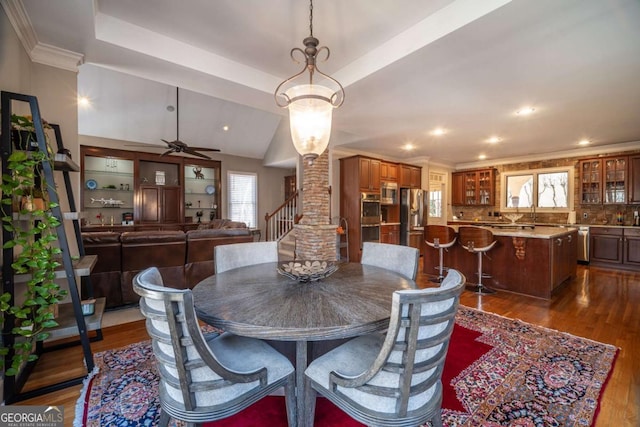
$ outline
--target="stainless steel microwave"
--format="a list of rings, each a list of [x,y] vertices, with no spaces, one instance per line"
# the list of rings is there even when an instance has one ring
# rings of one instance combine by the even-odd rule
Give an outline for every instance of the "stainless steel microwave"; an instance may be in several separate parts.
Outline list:
[[[398,204],[398,187],[397,183],[393,182],[381,182],[381,204],[386,205],[394,205]]]

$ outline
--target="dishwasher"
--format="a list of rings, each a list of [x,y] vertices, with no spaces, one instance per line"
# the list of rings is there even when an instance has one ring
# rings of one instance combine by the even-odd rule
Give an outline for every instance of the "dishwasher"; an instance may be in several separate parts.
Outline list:
[[[578,230],[578,240],[577,244],[578,250],[577,259],[579,263],[585,263],[585,264],[589,262],[589,227],[584,226],[580,226]]]

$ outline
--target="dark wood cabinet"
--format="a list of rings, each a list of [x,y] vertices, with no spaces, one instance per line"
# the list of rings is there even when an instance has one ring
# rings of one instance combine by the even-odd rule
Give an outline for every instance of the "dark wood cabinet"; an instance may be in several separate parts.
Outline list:
[[[590,264],[601,267],[613,267],[617,269],[636,270],[640,270],[640,229],[636,228],[608,227],[590,227]]]
[[[617,156],[604,158],[581,160],[579,164],[580,172],[580,203],[584,205],[607,204],[625,204],[630,197],[629,188],[629,170],[628,166],[629,160],[629,156]]]
[[[570,277],[575,276],[577,263],[575,254],[577,254],[577,241],[575,233],[562,236],[550,240],[551,249],[552,285],[554,289]]]
[[[182,223],[181,196],[181,187],[177,186],[169,186],[141,185],[139,193],[140,194],[139,223],[144,224],[154,223],[163,224]]]
[[[383,243],[396,244],[400,244],[400,225],[381,225],[380,234],[380,242]]]
[[[367,158],[363,157],[359,157],[359,183],[361,191],[374,192],[380,192],[380,176],[381,164],[380,160]]]
[[[452,173],[452,205],[467,206],[491,206],[494,204],[495,184],[495,169],[482,169],[480,170],[474,170]]]
[[[385,162],[381,162],[380,167],[380,177],[381,181],[397,182],[398,178],[398,164]]]
[[[89,214],[83,228],[93,226],[120,226],[123,214],[133,212],[133,223],[126,226],[156,229],[167,229],[189,221],[197,221],[199,212],[203,222],[220,217],[221,189],[221,161],[169,156],[161,157],[153,154],[94,147],[81,146],[81,157],[82,181],[86,183],[82,188],[81,196],[83,209]]]
[[[421,188],[421,167],[413,166],[412,165],[400,164],[400,187],[407,188]]]
[[[636,204],[640,203],[640,155],[634,155],[629,157],[629,190],[628,199],[629,203]]]
[[[600,263],[609,264],[622,264],[623,260],[623,229],[610,227],[590,227],[590,262],[596,265]]]
[[[624,229],[623,264],[640,268],[640,229],[628,229]]]

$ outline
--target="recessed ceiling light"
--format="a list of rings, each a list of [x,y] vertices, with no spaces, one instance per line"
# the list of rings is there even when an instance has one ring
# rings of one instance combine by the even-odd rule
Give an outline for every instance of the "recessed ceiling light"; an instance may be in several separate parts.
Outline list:
[[[227,125],[224,125],[222,128],[225,132],[229,130],[231,128]]]
[[[414,150],[416,148],[412,143],[408,143],[402,146],[402,148],[403,150],[410,151]]]
[[[166,109],[168,112],[172,112],[175,111],[175,107],[172,105],[168,105],[166,108]]]
[[[484,154],[482,154],[477,157],[481,160],[487,159],[486,158],[488,157]]]
[[[92,104],[91,103],[88,97],[84,96],[78,96],[78,104],[83,107],[88,107]]]
[[[588,139],[584,139],[580,141],[579,140],[579,145],[586,145],[590,144],[590,141]]]
[[[497,143],[502,141],[502,138],[501,138],[497,136],[492,136],[486,140],[486,142],[491,143]]]
[[[431,134],[435,136],[439,136],[443,135],[447,133],[447,130],[443,128],[438,127],[431,131]]]
[[[526,106],[516,111],[516,115],[519,115],[524,116],[529,115],[535,112],[535,108],[528,106]]]

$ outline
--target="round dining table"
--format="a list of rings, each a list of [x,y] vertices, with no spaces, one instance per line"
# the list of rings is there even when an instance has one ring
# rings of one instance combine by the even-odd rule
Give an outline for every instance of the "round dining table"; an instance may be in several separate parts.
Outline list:
[[[304,372],[308,364],[308,341],[321,341],[348,338],[386,329],[389,322],[393,292],[402,289],[416,289],[415,282],[387,269],[356,263],[339,264],[338,269],[329,276],[317,281],[302,283],[279,273],[278,268],[282,263],[264,263],[230,270],[208,277],[196,285],[193,290],[195,308],[198,318],[208,324],[237,335],[269,340],[295,342],[297,420],[304,420]]]

